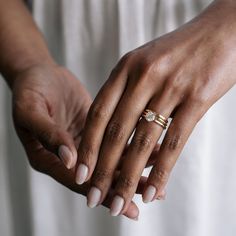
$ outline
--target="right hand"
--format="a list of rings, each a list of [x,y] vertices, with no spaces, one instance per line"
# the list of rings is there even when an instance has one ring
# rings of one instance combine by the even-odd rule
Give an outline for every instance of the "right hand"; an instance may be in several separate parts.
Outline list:
[[[91,100],[90,96],[86,90],[73,74],[66,69],[58,66],[38,65],[24,71],[17,76],[12,84],[13,102],[13,117],[15,128],[28,156],[29,161],[33,168],[52,177],[57,181],[75,192],[86,195],[89,186],[89,182],[79,186],[74,182],[75,170],[75,166],[77,158],[77,151],[88,110],[91,104]],[[139,213],[137,206],[132,202],[128,210],[123,214],[132,219],[136,219]],[[110,204],[111,196],[109,195],[103,205],[109,208]],[[144,178],[140,183],[140,190],[144,185]]]

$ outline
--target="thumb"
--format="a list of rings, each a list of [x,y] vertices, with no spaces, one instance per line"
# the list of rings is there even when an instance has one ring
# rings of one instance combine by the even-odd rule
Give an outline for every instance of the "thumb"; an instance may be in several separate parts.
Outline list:
[[[54,122],[52,118],[44,112],[32,111],[30,112],[19,112],[14,116],[16,124],[26,129],[29,134],[33,136],[42,144],[44,148],[53,153],[57,155],[68,169],[72,168],[75,166],[77,159],[77,152],[74,141],[73,136],[62,127]]]

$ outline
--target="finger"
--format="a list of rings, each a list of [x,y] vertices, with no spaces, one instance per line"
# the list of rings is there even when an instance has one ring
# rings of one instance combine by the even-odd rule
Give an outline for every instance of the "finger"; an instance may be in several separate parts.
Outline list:
[[[143,194],[143,192],[144,192],[147,181],[148,178],[145,176],[141,176],[141,177],[138,184],[136,191],[136,194]],[[161,195],[159,195],[155,198],[159,200],[164,200],[166,196],[166,191],[164,188],[163,191],[159,194]]]
[[[160,148],[160,144],[157,143],[154,148],[146,164],[146,168],[152,166],[156,161],[156,157],[157,159],[158,152]],[[120,170],[121,169],[126,156],[127,150],[128,152],[129,145],[126,146],[121,158],[117,167],[117,170]]]
[[[20,129],[36,138],[43,146],[45,148],[49,151],[57,155],[61,160],[67,168],[71,168],[75,165],[77,158],[77,150],[76,150],[73,138],[68,132],[61,127],[56,124],[44,109],[35,107],[35,109],[30,111],[26,110],[27,109],[20,107],[14,108],[15,116],[14,114],[15,123],[20,124]]]
[[[146,164],[145,168],[147,168],[154,165],[155,163],[159,152],[160,146],[161,145],[157,144],[156,145],[153,150],[149,158],[148,159],[147,163]]]
[[[132,201],[125,212],[122,213],[124,214],[121,214],[129,218],[129,219],[136,220],[137,222],[139,214],[139,210],[137,206],[134,201]],[[107,207],[109,210],[110,208],[112,200],[113,192],[113,191],[110,190],[103,203],[101,204]]]
[[[114,203],[112,204],[111,213],[113,215],[117,215],[126,210],[126,208],[129,204],[132,199],[137,187],[138,182],[145,167],[147,163],[149,157],[153,149],[161,135],[164,128],[154,122],[149,122],[142,118],[137,126],[134,136],[132,140],[129,148],[127,152],[125,160],[123,164],[118,182],[116,186],[115,191]],[[170,99],[173,98],[169,95],[169,91],[164,91],[161,95],[157,95],[152,99],[147,107],[149,109],[168,118],[176,105],[176,99]]]
[[[31,165],[34,169],[50,176],[58,182],[73,191],[80,194],[86,196],[90,184],[88,183],[82,185],[78,185],[75,183],[74,174],[75,168],[69,170],[65,167],[63,163],[58,159],[56,155],[50,152],[43,148],[41,144],[35,138],[25,134],[20,131],[19,130],[20,134],[21,140],[24,146]],[[132,201],[126,212],[125,211],[123,215],[133,220],[137,220],[139,214],[139,210],[136,204]],[[112,192],[109,192],[109,195],[104,202],[103,205],[109,209],[110,207]]]
[[[87,193],[90,186],[90,183],[88,182],[82,185],[77,185],[75,182],[74,176],[74,172],[72,170],[68,170],[59,162],[55,163],[54,161],[53,167],[50,168],[50,172],[46,172],[56,180],[63,184],[67,187],[71,189],[73,191],[82,194],[83,194],[85,197]],[[139,209],[135,202],[133,201],[132,201],[125,212],[121,215],[123,215],[130,219],[137,221],[138,219],[139,213]],[[113,194],[113,190],[111,189],[108,194],[102,205],[110,209],[111,202]],[[142,188],[144,188],[144,183],[142,183]]]
[[[84,130],[80,144],[78,152],[78,167],[76,175],[76,180],[77,184],[82,184],[89,179],[94,169],[97,160],[100,147],[106,126],[110,119],[121,97],[126,86],[127,76],[126,70],[122,69],[122,65],[118,64],[118,65],[112,72],[109,78],[102,88],[99,92],[90,108],[88,113]]]
[[[146,185],[147,179],[149,179],[145,176],[141,176],[141,177],[138,184],[136,191],[136,194],[142,194]],[[121,171],[116,171],[113,182],[112,183],[111,188],[109,189],[114,189],[118,180],[120,172]],[[165,195],[165,191],[164,190],[163,195]]]
[[[158,197],[161,193],[165,187],[169,178],[171,171],[177,160],[177,159],[181,152],[188,138],[196,124],[199,118],[199,112],[193,106],[189,106],[186,102],[186,104],[182,105],[176,113],[171,123],[161,146],[157,160],[151,172],[147,181],[143,195],[143,201],[147,203]]]
[[[106,129],[100,150],[98,160],[92,177],[91,186],[96,187],[96,191],[100,194],[100,200],[96,203],[99,204],[102,202],[106,195],[112,182],[113,174],[116,170],[124,149],[129,139],[133,132],[140,117],[140,113],[141,113],[151,97],[153,92],[151,89],[147,90],[147,86],[139,84],[136,87],[131,84],[127,84],[127,88],[118,105]],[[90,200],[91,194],[88,194],[88,203],[91,207]],[[143,90],[148,92],[144,93],[143,94]]]

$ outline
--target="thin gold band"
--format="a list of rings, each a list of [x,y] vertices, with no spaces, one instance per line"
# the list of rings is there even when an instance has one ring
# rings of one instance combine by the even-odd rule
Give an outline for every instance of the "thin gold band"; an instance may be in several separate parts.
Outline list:
[[[155,118],[154,122],[158,124],[164,129],[166,129],[167,125],[166,125],[161,122],[159,121],[161,120],[156,120]]]
[[[145,109],[144,112],[143,112],[141,117],[144,118],[145,118],[146,121],[151,122],[153,121],[154,122],[159,125],[164,129],[166,129],[168,124],[168,120],[163,116],[149,109]]]

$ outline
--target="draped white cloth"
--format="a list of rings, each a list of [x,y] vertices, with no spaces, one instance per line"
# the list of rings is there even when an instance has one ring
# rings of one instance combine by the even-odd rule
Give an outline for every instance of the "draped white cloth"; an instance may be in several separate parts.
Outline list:
[[[236,200],[236,151],[235,144],[236,127],[235,123],[236,117],[235,103],[236,99],[236,88],[232,90],[212,107],[196,127],[172,173],[167,189],[167,197],[166,201],[143,204],[139,196],[135,199],[141,211],[139,222],[134,222],[122,217],[111,218],[105,209],[101,207],[92,210],[87,208],[85,198],[68,190],[48,177],[30,169],[26,157],[13,129],[10,112],[10,93],[2,80],[0,86],[0,215],[0,235],[7,236],[62,236],[66,235],[95,236],[102,236],[106,235],[119,236],[133,235],[138,236],[220,236],[224,235],[231,236],[236,235]],[[94,97],[101,86],[108,76],[110,71],[123,54],[161,35],[174,29],[196,15],[211,1],[209,0],[41,0],[35,0],[33,4],[33,14],[45,36],[51,51],[58,62],[65,65],[77,75]]]

